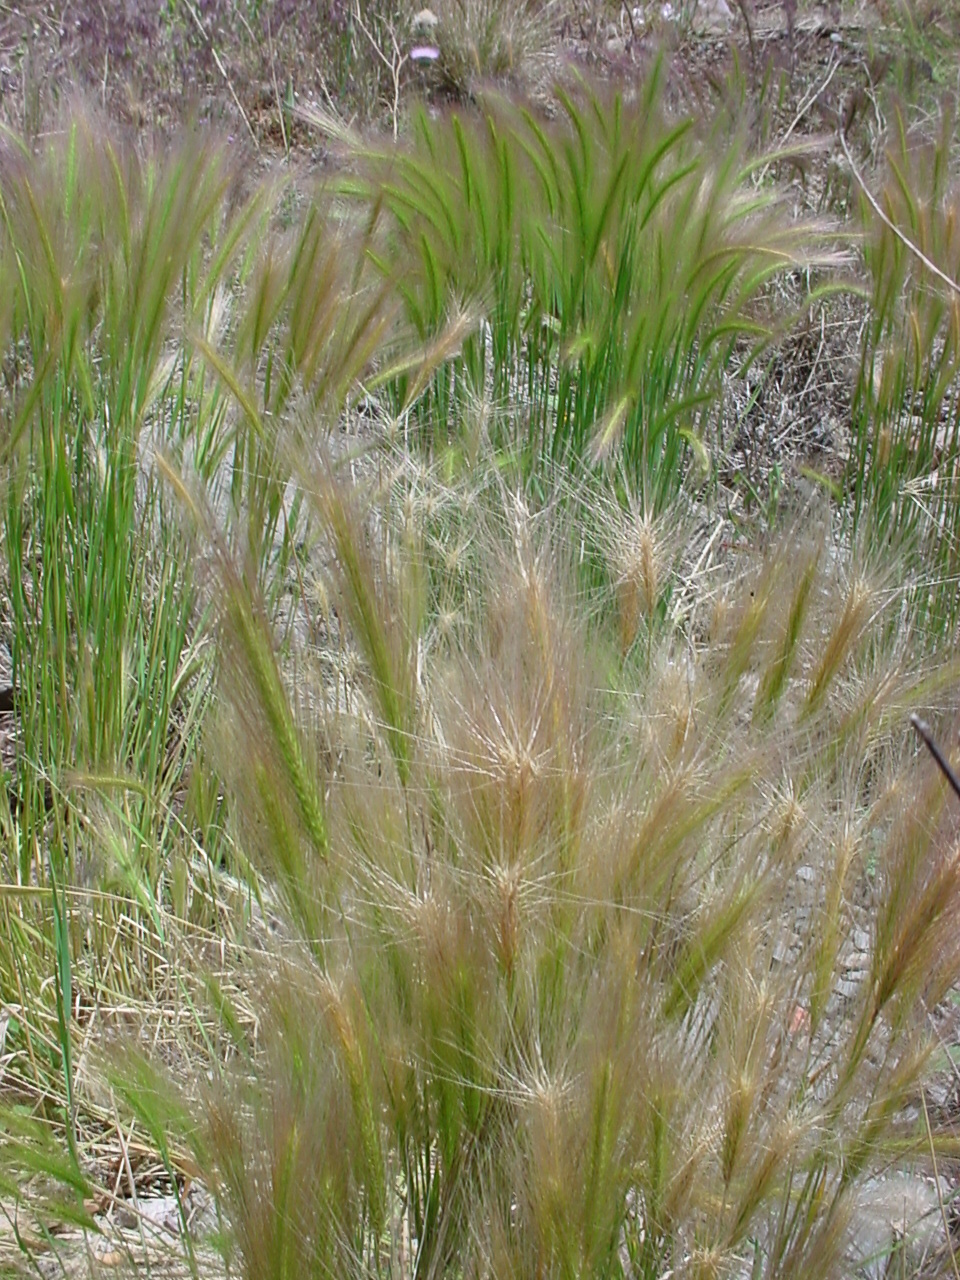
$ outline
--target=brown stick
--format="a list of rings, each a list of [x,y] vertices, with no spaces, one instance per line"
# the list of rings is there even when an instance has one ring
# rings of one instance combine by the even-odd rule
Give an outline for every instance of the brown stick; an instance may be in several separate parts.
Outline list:
[[[910,717],[911,724],[927,746],[941,770],[956,794],[960,798],[960,781],[934,739],[928,724],[913,713]]]

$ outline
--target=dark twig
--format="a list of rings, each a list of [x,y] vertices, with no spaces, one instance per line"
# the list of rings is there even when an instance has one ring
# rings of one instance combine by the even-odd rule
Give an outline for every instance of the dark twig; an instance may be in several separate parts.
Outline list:
[[[960,781],[934,739],[930,729],[926,722],[919,718],[916,714],[911,714],[910,719],[911,723],[930,751],[941,770],[956,794],[960,798]]]

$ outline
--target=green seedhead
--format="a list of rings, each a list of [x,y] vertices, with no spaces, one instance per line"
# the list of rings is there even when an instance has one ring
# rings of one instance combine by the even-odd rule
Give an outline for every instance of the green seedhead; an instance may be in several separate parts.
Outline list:
[[[688,440],[712,435],[720,378],[738,343],[754,349],[774,331],[760,306],[765,286],[777,273],[805,261],[816,229],[787,221],[771,197],[749,186],[750,160],[736,140],[698,137],[691,120],[670,121],[662,110],[660,76],[655,69],[633,101],[557,90],[558,119],[550,120],[490,98],[478,120],[457,113],[436,123],[424,114],[414,120],[410,147],[397,153],[357,148],[362,180],[342,184],[343,192],[375,211],[383,244],[376,261],[404,302],[408,320],[424,342],[430,342],[465,301],[476,307],[483,322],[464,342],[461,357],[440,367],[415,405],[415,421],[428,448],[457,437],[470,396],[511,406],[509,430],[493,435],[498,448],[519,452],[531,480],[547,460],[621,461],[650,511],[659,509],[679,485]],[[409,382],[400,379],[391,403],[410,406]]]

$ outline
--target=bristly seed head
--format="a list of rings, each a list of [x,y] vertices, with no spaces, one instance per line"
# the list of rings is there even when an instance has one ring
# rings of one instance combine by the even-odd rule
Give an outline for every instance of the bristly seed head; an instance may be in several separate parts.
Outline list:
[[[616,582],[619,605],[621,652],[626,653],[635,641],[643,620],[649,625],[653,620],[659,599],[660,583],[659,547],[654,521],[647,515],[623,521],[620,530],[620,540],[616,556],[617,578]]]

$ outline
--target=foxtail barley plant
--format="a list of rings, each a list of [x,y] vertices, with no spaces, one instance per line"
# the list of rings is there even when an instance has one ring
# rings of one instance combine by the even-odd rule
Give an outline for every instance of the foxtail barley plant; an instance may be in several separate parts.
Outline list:
[[[404,303],[409,324],[429,344],[466,302],[478,308],[482,322],[463,342],[460,358],[445,362],[413,405],[405,381],[397,380],[387,401],[393,412],[412,411],[413,428],[429,447],[457,438],[468,406],[478,400],[517,409],[491,425],[493,444],[516,457],[531,482],[549,461],[621,461],[648,510],[657,511],[677,491],[689,442],[709,460],[721,379],[738,345],[755,354],[777,328],[762,304],[764,287],[778,273],[826,256],[816,227],[788,220],[773,197],[748,181],[756,163],[736,138],[701,139],[691,119],[669,120],[662,106],[661,70],[656,67],[636,96],[604,98],[591,90],[557,91],[554,119],[491,97],[478,118],[455,114],[436,122],[423,112],[413,121],[408,148],[379,151],[336,131],[358,174],[337,184],[344,195],[361,201],[384,238],[375,260]],[[316,122],[330,131],[330,118],[317,115]]]
[[[305,932],[307,913],[290,910],[291,941],[245,976],[266,1019],[263,1052],[201,1090],[183,1137],[220,1196],[246,1276],[361,1274],[610,1275],[843,1275],[849,1266],[849,1216],[859,1185],[882,1163],[921,1154],[928,1136],[910,1113],[930,1046],[926,1016],[957,976],[955,915],[960,888],[942,780],[909,759],[905,709],[956,680],[955,667],[911,669],[909,637],[891,643],[883,618],[899,601],[856,580],[845,589],[821,544],[788,541],[730,579],[728,619],[707,642],[708,618],[657,629],[641,674],[623,659],[620,628],[599,623],[570,556],[563,502],[535,512],[509,490],[472,508],[481,565],[468,625],[421,656],[418,679],[382,657],[378,630],[389,618],[410,652],[431,643],[419,607],[403,612],[411,548],[402,493],[352,489],[329,460],[305,487],[329,548],[330,592],[346,592],[342,617],[356,655],[354,713],[324,779],[330,844],[322,859],[286,860],[292,830],[307,858],[310,833],[292,805],[240,834],[285,897],[321,906],[322,939]],[[254,779],[263,759],[294,796],[295,778],[271,746],[273,712],[262,706],[244,774]]]
[[[848,468],[854,518],[875,539],[910,542],[917,553],[916,607],[932,633],[949,632],[956,625],[958,400],[956,388],[960,357],[960,286],[949,284],[960,276],[957,195],[949,173],[955,118],[945,104],[935,138],[912,138],[901,107],[893,113],[882,184],[876,192],[863,189],[860,199],[871,306],[864,333],[853,411],[854,439]]]
[[[162,157],[138,159],[78,119],[38,154],[7,149],[0,165],[0,315],[12,376],[4,407],[5,539],[20,751],[5,812],[0,977],[6,1055],[0,1195],[37,1211],[25,1256],[68,1217],[89,1230],[96,1151],[131,1123],[167,1178],[188,1243],[185,1174],[210,1188],[219,1217],[215,1244],[248,1280],[333,1276],[843,1277],[857,1264],[850,1221],[863,1186],[889,1165],[955,1154],[953,1141],[922,1124],[931,1014],[959,977],[960,866],[945,784],[907,732],[911,710],[948,724],[958,669],[917,618],[910,545],[877,551],[865,534],[894,529],[900,512],[874,464],[884,435],[902,451],[904,398],[936,364],[939,409],[949,402],[949,308],[879,224],[868,249],[878,301],[858,387],[854,528],[802,495],[795,525],[734,546],[696,531],[705,505],[682,460],[692,440],[708,457],[725,373],[772,338],[765,291],[777,271],[828,255],[750,180],[756,163],[738,143],[708,146],[690,121],[668,118],[655,73],[632,100],[560,91],[553,118],[491,99],[477,116],[416,117],[399,151],[350,144],[350,166],[281,225],[271,187],[243,199],[218,148],[192,139]],[[947,253],[949,216],[919,203],[904,177],[891,212]],[[132,1008],[150,1043],[117,1047]],[[932,150],[928,180],[943,191],[941,152]],[[932,415],[919,440],[932,458]]]

